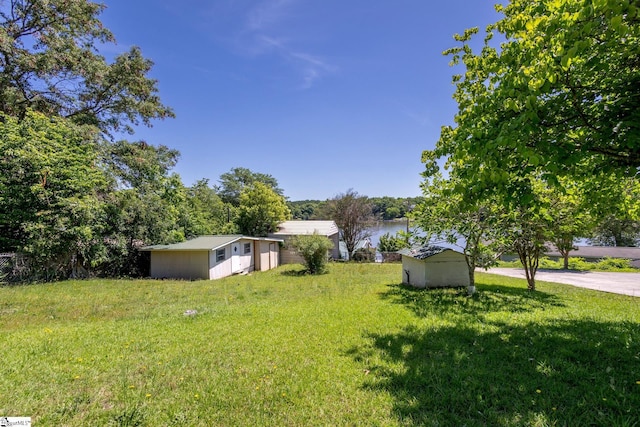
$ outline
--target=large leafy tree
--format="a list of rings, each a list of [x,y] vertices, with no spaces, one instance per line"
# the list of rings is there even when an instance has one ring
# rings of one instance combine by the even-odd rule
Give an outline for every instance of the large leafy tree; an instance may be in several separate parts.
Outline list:
[[[607,180],[600,183],[610,196],[606,205],[597,207],[598,219],[590,238],[592,244],[607,246],[635,246],[640,245],[640,181],[636,179],[627,179],[620,181]]]
[[[210,187],[207,179],[201,179],[192,186],[186,189],[186,209],[182,221],[186,237],[191,238],[199,235],[214,234],[226,234],[236,232],[235,217],[236,208],[229,204],[225,204],[216,193],[215,189]]]
[[[77,123],[95,125],[106,133],[122,131],[132,132],[132,126],[139,124],[150,125],[151,120],[172,117],[173,111],[161,103],[157,93],[157,82],[147,76],[153,63],[142,56],[139,48],[133,47],[110,62],[98,53],[98,46],[115,41],[113,34],[97,18],[106,6],[86,0],[8,0],[0,3],[0,111],[22,118],[29,108],[53,116],[67,117]]]
[[[92,128],[82,127],[60,118],[53,120],[40,113],[26,112],[22,121],[0,113],[0,143],[0,251],[12,251],[19,250],[30,256],[33,269],[33,277],[49,279],[81,273],[103,261],[104,248],[102,240],[104,196],[108,188],[108,180],[103,170],[99,168],[99,151],[96,132]]]
[[[131,142],[122,140],[104,146],[103,165],[112,180],[112,189],[106,206],[105,235],[109,251],[109,262],[102,266],[104,273],[111,275],[136,275],[140,273],[140,255],[137,250],[145,244],[171,243],[185,240],[185,225],[182,221],[186,215],[187,192],[178,175],[171,171],[177,160],[179,153],[164,146],[154,146],[143,141]]]
[[[277,230],[277,225],[282,222],[290,219],[291,215],[289,208],[287,207],[285,199],[269,186],[260,182],[256,182],[244,189],[240,195],[240,205],[238,209],[237,223],[240,233],[251,236],[262,237],[274,232]]]
[[[8,209],[0,218],[2,248],[29,254],[32,262],[48,270],[55,267],[64,276],[70,259],[76,260],[78,271],[93,267],[119,274],[123,271],[117,264],[127,267],[130,256],[141,243],[174,241],[185,237],[177,222],[185,198],[184,189],[178,177],[168,173],[177,159],[177,152],[166,147],[154,147],[143,142],[113,141],[114,134],[131,133],[137,124],[150,125],[152,120],[172,117],[174,113],[159,100],[156,80],[147,77],[152,65],[135,46],[110,61],[99,53],[100,46],[116,41],[98,18],[105,6],[88,0],[9,0],[0,2],[0,111],[3,115],[7,154],[0,176],[3,188],[1,204]],[[32,181],[39,175],[39,183]]]
[[[631,0],[553,0],[541,2],[514,0],[504,7],[497,7],[504,15],[503,19],[488,27],[484,46],[480,52],[474,52],[470,42],[477,29],[471,29],[456,37],[461,45],[447,51],[455,64],[464,65],[464,72],[454,76],[458,109],[455,119],[456,125],[444,127],[436,150],[428,160],[448,155],[450,164],[465,162],[461,172],[478,182],[477,187],[508,186],[511,172],[530,173],[540,171],[544,179],[552,183],[558,175],[570,173],[576,176],[589,176],[596,171],[613,171],[624,174],[635,175],[640,164],[640,67],[638,47],[640,43],[640,19],[638,2]],[[493,41],[495,33],[501,44]]]
[[[270,188],[279,196],[283,196],[283,190],[279,188],[277,180],[272,175],[252,171],[246,168],[236,167],[227,172],[222,174],[219,179],[220,185],[218,194],[225,203],[230,203],[235,206],[240,205],[240,194],[246,189],[256,183],[260,183]]]

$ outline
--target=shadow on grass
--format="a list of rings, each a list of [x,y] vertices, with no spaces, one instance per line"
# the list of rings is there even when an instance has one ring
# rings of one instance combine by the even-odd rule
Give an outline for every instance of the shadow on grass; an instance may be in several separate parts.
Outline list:
[[[321,276],[329,273],[326,271],[319,273],[310,273],[307,269],[303,268],[300,269],[291,269],[285,270],[280,273],[284,276],[291,277],[313,276]]]
[[[457,314],[462,315],[483,316],[488,313],[499,311],[508,311],[512,313],[527,312],[536,309],[542,309],[546,307],[563,307],[562,301],[554,295],[538,291],[532,292],[522,289],[492,284],[482,285],[482,290],[471,297],[467,296],[466,288],[431,289],[427,290],[404,285],[390,285],[388,291],[380,295],[382,298],[395,303],[404,305],[414,311],[417,316],[422,317],[429,315]]]
[[[388,393],[393,398],[393,414],[402,425],[489,425],[493,426],[550,425],[592,425],[639,426],[640,417],[640,329],[635,322],[599,322],[590,320],[544,319],[539,322],[528,321],[494,320],[456,315],[471,312],[504,310],[517,311],[542,309],[549,304],[562,306],[554,296],[492,285],[484,287],[476,298],[463,297],[464,290],[417,291],[394,285],[384,297],[408,306],[419,316],[447,313],[437,323],[425,318],[394,333],[370,333],[365,336],[365,344],[348,352],[370,374],[365,377],[364,388]]]
[[[284,276],[291,277],[299,277],[309,275],[308,271],[305,269],[287,269],[289,270],[285,270],[280,273]]]

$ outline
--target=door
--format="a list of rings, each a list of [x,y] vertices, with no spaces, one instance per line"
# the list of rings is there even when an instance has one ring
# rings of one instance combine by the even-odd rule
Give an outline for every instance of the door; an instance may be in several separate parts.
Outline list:
[[[241,244],[238,242],[232,244],[231,251],[231,263],[232,273],[237,273],[242,270],[241,261],[240,256],[241,258]]]

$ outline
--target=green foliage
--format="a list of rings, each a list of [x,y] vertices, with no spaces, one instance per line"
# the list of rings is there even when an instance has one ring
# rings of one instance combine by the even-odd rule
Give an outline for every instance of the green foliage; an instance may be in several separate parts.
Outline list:
[[[418,197],[396,198],[385,196],[387,197],[373,197],[369,199],[372,206],[372,211],[375,217],[382,220],[391,220],[406,217],[409,212],[422,200]]]
[[[613,215],[608,215],[600,221],[593,231],[589,239],[590,243],[597,246],[613,246],[634,247],[640,245],[640,221],[633,220],[628,218],[621,219]]]
[[[325,236],[318,235],[316,232],[312,235],[303,235],[297,236],[291,240],[291,244],[298,252],[303,259],[307,272],[311,274],[318,274],[326,272],[329,251],[334,247],[333,242]]]
[[[635,272],[639,270],[633,267],[630,260],[626,259],[606,257],[596,262],[590,262],[581,257],[568,257],[568,269],[579,271],[593,271],[616,272]],[[544,269],[550,269],[554,270],[565,269],[563,260],[553,260],[547,257],[540,257],[539,264],[539,268]],[[499,264],[500,267],[521,267],[520,261],[510,261],[512,262],[501,261]]]
[[[197,182],[191,187],[187,188],[185,212],[181,221],[182,226],[186,237],[190,238],[202,235],[227,234],[232,234],[236,232],[236,227],[234,223],[236,208],[229,204],[223,203],[221,199],[216,193],[214,189],[208,186],[208,180],[202,179]]]
[[[78,269],[94,266],[102,260],[104,250],[101,239],[102,223],[103,193],[107,187],[107,177],[98,166],[99,154],[95,133],[85,127],[80,127],[64,119],[50,119],[40,113],[26,112],[23,120],[19,121],[2,113],[0,131],[0,190],[0,251],[21,251],[31,258],[31,266],[36,277],[43,279],[66,277],[71,273],[82,274]]]
[[[374,217],[380,220],[392,220],[406,217],[409,212],[421,201],[420,197],[397,198],[385,196],[386,197],[371,197],[369,199]],[[330,220],[330,213],[327,208],[328,201],[312,200],[293,201],[288,201],[287,203],[292,213],[292,218],[301,220],[318,219]]]
[[[305,220],[316,219],[318,214],[322,209],[322,205],[324,202],[317,200],[303,200],[301,201],[287,201],[287,205],[292,213],[292,219],[297,220]]]
[[[389,233],[385,233],[384,235],[380,236],[378,246],[377,248],[379,252],[395,252],[401,249],[406,248],[410,246],[409,240],[409,236],[404,232],[400,232],[393,236]]]
[[[150,126],[152,120],[173,117],[173,112],[159,101],[156,81],[147,77],[152,65],[135,46],[109,62],[98,53],[99,48],[116,40],[97,18],[106,6],[86,0],[10,0],[0,5],[0,109],[4,123],[2,127],[0,182],[0,250],[18,251],[27,255],[32,279],[51,279],[73,276],[83,276],[96,271],[122,274],[135,269],[136,248],[154,239],[155,243],[184,239],[184,231],[176,224],[185,201],[184,189],[178,177],[168,175],[179,154],[165,146],[155,147],[144,142],[112,141],[112,133],[133,132],[133,127],[142,124]]]
[[[149,126],[151,120],[173,117],[173,112],[161,103],[157,93],[157,82],[147,77],[153,63],[141,56],[140,48],[134,47],[116,57],[112,64],[96,52],[101,45],[115,42],[113,35],[97,18],[106,6],[86,0],[10,0],[3,3],[0,12],[0,111],[22,118],[29,109],[39,111],[48,116],[60,116],[68,118],[76,123],[96,126],[106,133],[123,131],[132,133],[132,126],[142,123]]]
[[[223,201],[237,207],[240,203],[240,198],[243,191],[256,183],[260,183],[270,188],[276,195],[283,196],[283,190],[278,187],[278,182],[273,176],[266,174],[254,172],[246,168],[236,167],[225,173],[220,176],[220,187],[217,193]]]
[[[463,72],[454,77],[458,107],[454,126],[443,127],[436,149],[422,155],[430,173],[437,169],[436,159],[446,157],[449,167],[459,168],[460,177],[472,186],[471,193],[478,197],[496,190],[511,198],[520,198],[519,185],[513,176],[535,176],[555,186],[558,176],[567,174],[578,180],[588,180],[608,174],[635,176],[640,162],[640,129],[637,125],[640,116],[640,70],[637,66],[637,47],[640,43],[640,18],[637,5],[628,0],[586,2],[578,0],[560,0],[545,2],[515,0],[497,8],[504,16],[500,21],[488,27],[483,49],[475,53],[470,42],[477,28],[456,37],[460,45],[444,53],[451,56],[453,64],[463,66]],[[602,190],[586,193],[593,199],[606,199],[611,195]],[[500,35],[500,43],[495,41],[494,34]]]
[[[283,197],[278,194],[269,186],[260,182],[256,182],[244,189],[240,195],[237,222],[238,228],[241,234],[257,237],[265,236],[276,231],[278,224],[290,218],[290,212]]]
[[[477,200],[469,195],[469,186],[458,180],[454,171],[446,181],[438,173],[431,177],[427,177],[421,185],[424,197],[422,203],[418,204],[411,216],[428,236],[443,239],[449,243],[462,246],[462,251],[465,255],[469,272],[470,286],[474,286],[474,273],[477,267],[488,267],[496,261],[505,244],[504,235],[504,211],[497,197]]]

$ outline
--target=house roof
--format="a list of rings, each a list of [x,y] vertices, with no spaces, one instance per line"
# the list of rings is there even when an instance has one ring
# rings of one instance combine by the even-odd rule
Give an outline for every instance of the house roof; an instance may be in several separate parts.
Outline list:
[[[304,235],[317,233],[318,234],[326,236],[330,236],[338,233],[339,229],[334,221],[314,220],[293,220],[280,223],[276,232],[271,234],[276,236],[281,235]]]
[[[398,251],[401,255],[406,256],[412,257],[416,259],[422,260],[447,251],[451,251],[456,253],[460,253],[449,248],[440,246],[433,245],[429,245],[416,248],[408,248],[402,249]]]
[[[215,250],[242,239],[247,240],[261,240],[282,242],[282,239],[272,238],[263,238],[251,237],[240,235],[204,235],[179,243],[164,245],[154,245],[141,248],[142,251],[199,251],[206,250],[210,251]]]
[[[577,250],[569,252],[571,257],[596,258],[606,258],[606,257],[636,260],[640,259],[640,247],[615,247],[593,246],[578,246]],[[552,256],[560,256],[559,252],[553,248],[553,250],[546,252],[545,255]]]

